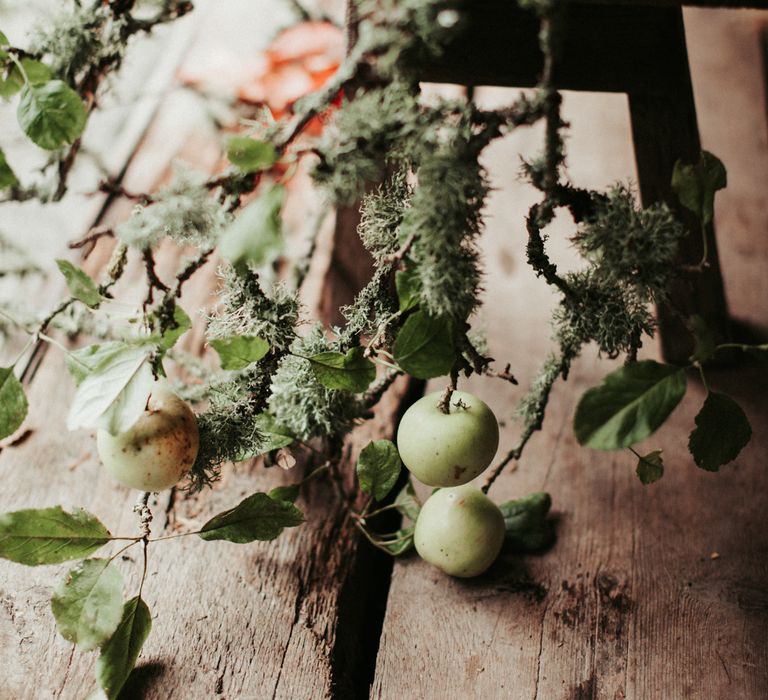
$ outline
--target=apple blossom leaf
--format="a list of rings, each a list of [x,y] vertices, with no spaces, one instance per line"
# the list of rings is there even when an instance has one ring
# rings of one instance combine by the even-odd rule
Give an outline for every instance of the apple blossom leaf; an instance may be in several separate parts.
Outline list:
[[[28,80],[31,85],[41,85],[52,80],[52,73],[49,67],[37,60],[25,57],[21,59],[21,63]],[[8,71],[6,79],[0,79],[0,98],[8,100],[21,90],[25,83],[23,76],[17,65],[13,64]]]
[[[17,114],[18,121],[25,134],[37,145],[46,150],[55,150],[61,146],[73,143],[83,132],[87,118],[85,107],[79,95],[62,80],[52,80],[40,85],[26,84],[22,89]]]
[[[407,311],[415,307],[420,303],[421,289],[421,279],[416,269],[405,269],[397,272],[395,276],[395,282],[397,294],[399,302],[399,312]]]
[[[246,207],[237,219],[226,228],[222,234],[220,245],[220,254],[237,268],[246,265],[262,266],[270,264],[279,256],[283,248],[282,225],[280,215],[285,195],[283,186],[273,185],[257,199]]]
[[[102,647],[96,670],[97,679],[107,698],[115,700],[119,695],[135,665],[141,650],[151,630],[152,622],[150,612],[145,602],[138,596],[129,600],[123,605],[121,618],[118,627]]]
[[[216,350],[220,358],[222,368],[226,370],[240,370],[261,359],[266,355],[270,348],[269,343],[258,336],[243,335],[209,340],[209,344]]]
[[[555,529],[553,520],[547,519],[552,503],[550,494],[543,492],[536,492],[523,498],[499,504],[505,523],[505,547],[509,550],[521,552],[528,552],[539,551],[547,548],[553,544],[555,539]]]
[[[752,432],[750,424],[742,409],[730,396],[721,393],[709,392],[703,405],[695,419],[696,427],[689,436],[689,449],[697,466],[708,471],[718,471],[720,467],[734,460],[751,439]]]
[[[432,316],[422,311],[417,311],[406,320],[395,341],[393,348],[393,354],[400,367],[409,374],[418,379],[429,379],[447,374],[452,368],[456,358],[453,335],[453,326],[450,319]]]
[[[300,486],[299,484],[290,484],[292,485],[280,486],[269,491],[268,496],[274,500],[294,503],[299,494]]]
[[[394,486],[401,471],[401,460],[396,447],[390,440],[377,440],[370,442],[359,454],[356,469],[362,491],[373,496],[374,500],[381,501],[386,497]]]
[[[108,363],[114,356],[119,354],[129,347],[126,343],[119,341],[110,341],[103,343],[89,345],[69,352],[65,357],[65,364],[72,377],[78,385],[92,372],[104,364]]]
[[[114,434],[124,431],[131,427],[143,412],[154,382],[147,348],[123,343],[118,346],[113,346],[101,356],[101,360],[80,382],[70,407],[67,423],[68,429],[102,427]]]
[[[89,512],[82,510],[71,512],[64,511],[60,505],[42,509],[28,509],[0,514],[0,557],[19,563],[32,566],[60,563],[69,560],[86,557],[111,540],[111,534],[97,518]]]
[[[394,502],[398,510],[403,516],[408,517],[411,521],[415,522],[421,509],[421,505],[417,497],[412,483],[409,479],[405,486],[402,488],[396,497]]]
[[[163,353],[173,347],[180,337],[193,326],[189,316],[179,304],[175,304],[173,313],[174,325],[172,328],[167,328],[161,335],[159,332],[153,334],[148,338],[148,342],[156,344]]]
[[[675,163],[672,176],[672,188],[685,208],[695,213],[704,226],[713,220],[714,206],[714,199],[716,191],[727,186],[727,177],[726,170],[722,162],[710,152],[702,151],[698,162],[694,164],[683,164],[680,160]]]
[[[713,334],[702,317],[698,315],[693,315],[688,319],[687,326],[694,338],[694,352],[690,358],[691,362],[702,364],[714,356],[717,349],[715,338]]]
[[[277,151],[272,143],[265,141],[261,141],[245,136],[234,136],[227,143],[227,156],[230,162],[243,172],[248,173],[269,169],[277,160]]]
[[[97,307],[103,299],[96,282],[82,270],[78,268],[69,261],[62,259],[57,259],[56,263],[66,282],[70,295],[90,307]]]
[[[5,154],[1,148],[0,150],[0,190],[17,186],[19,183],[18,179],[8,163]]]
[[[246,498],[238,505],[211,518],[201,529],[199,536],[206,541],[223,540],[242,544],[258,540],[265,541],[275,539],[285,527],[296,527],[304,522],[303,513],[291,503],[285,500],[272,498],[266,493],[258,492]]]
[[[415,526],[412,525],[405,528],[400,529],[396,531],[391,539],[384,540],[380,540],[379,544],[385,548],[392,556],[400,556],[414,549],[414,536]]]
[[[627,447],[646,438],[658,429],[682,399],[686,390],[686,377],[683,369],[649,360],[644,360],[623,366],[606,376],[601,385],[585,392],[578,403],[574,419],[574,431],[580,444],[599,450],[613,450]]]
[[[345,390],[357,393],[364,392],[375,378],[376,374],[376,368],[373,362],[364,356],[364,350],[360,347],[352,347],[345,354],[338,352],[329,351],[319,353],[308,358],[310,362],[314,373],[319,382],[329,389]]]
[[[648,485],[657,481],[662,478],[664,471],[664,467],[662,457],[662,450],[655,450],[647,454],[639,456],[636,471],[638,477],[644,485]]]
[[[22,384],[15,375],[12,367],[0,367],[0,440],[14,433],[21,425],[26,417],[28,410],[28,402]]]
[[[63,582],[56,588],[51,599],[51,606],[60,634],[66,639],[77,644],[84,650],[94,649],[108,640],[119,626],[123,606],[122,591],[123,579],[118,569],[112,565],[109,559],[85,559],[69,572]]]
[[[285,427],[278,424],[274,416],[267,412],[263,412],[254,418],[254,423],[261,436],[261,440],[257,450],[248,451],[244,451],[237,455],[235,461],[242,461],[253,458],[266,453],[281,449],[290,445],[294,442],[295,438]]]

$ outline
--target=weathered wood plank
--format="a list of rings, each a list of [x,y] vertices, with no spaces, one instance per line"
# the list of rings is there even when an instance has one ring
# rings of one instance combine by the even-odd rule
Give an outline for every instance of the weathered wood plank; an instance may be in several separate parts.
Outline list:
[[[529,698],[573,700],[577,698],[764,698],[768,692],[768,647],[764,632],[768,623],[768,538],[762,525],[766,504],[766,372],[758,366],[711,374],[713,388],[731,393],[748,413],[754,429],[753,441],[736,463],[716,474],[703,473],[693,465],[685,445],[704,392],[695,377],[689,378],[689,394],[668,425],[646,443],[649,449],[663,446],[667,468],[663,480],[645,489],[636,479],[632,455],[599,453],[578,447],[571,431],[572,413],[578,396],[610,369],[587,350],[567,382],[554,391],[543,432],[533,439],[517,471],[503,476],[491,492],[499,502],[541,489],[552,493],[558,522],[558,543],[542,556],[504,556],[482,580],[450,580],[414,557],[395,563],[372,695],[377,698]],[[729,301],[736,315],[763,329],[768,325],[768,311],[764,304],[766,240],[760,234],[766,203],[761,174],[767,165],[763,105],[753,91],[758,47],[744,48],[745,37],[753,36],[753,17],[733,19],[703,11],[692,14],[691,38],[695,86],[710,109],[703,120],[705,142],[735,170],[730,193],[718,201],[718,225],[728,220],[736,229],[736,239],[722,238],[724,270],[735,278]],[[483,314],[492,353],[525,382],[549,346],[545,330],[536,333],[552,300],[548,291],[527,272],[523,256],[524,234],[520,224],[531,193],[513,182],[515,154],[536,149],[536,137],[517,133],[508,143],[495,145],[487,161],[506,188],[489,206],[490,222],[486,237],[488,306]],[[568,94],[564,109],[574,128],[568,145],[571,178],[580,184],[599,185],[632,173],[626,107],[614,98]],[[483,396],[506,422],[519,392],[486,381],[466,384]],[[565,247],[557,244],[563,229],[555,227],[550,238],[559,265],[572,261]],[[698,56],[722,67],[715,80],[705,63],[697,73]],[[502,446],[513,443],[512,424],[502,433]],[[739,280],[742,276],[757,285],[752,293]],[[738,68],[742,79],[725,81]],[[736,58],[755,60],[750,69]],[[735,135],[729,125],[742,119]]]

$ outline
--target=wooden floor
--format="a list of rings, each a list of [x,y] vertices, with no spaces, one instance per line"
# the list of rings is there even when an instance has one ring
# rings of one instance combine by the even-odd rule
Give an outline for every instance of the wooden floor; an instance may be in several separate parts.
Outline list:
[[[559,540],[547,554],[533,557],[503,556],[485,577],[467,582],[446,578],[413,556],[393,563],[360,540],[328,484],[319,479],[301,500],[309,522],[272,542],[247,545],[180,540],[155,546],[144,595],[153,613],[153,629],[125,697],[168,698],[379,698],[397,700],[488,698],[677,700],[681,698],[762,700],[768,696],[768,536],[764,525],[768,504],[768,375],[764,366],[717,372],[711,384],[732,394],[748,412],[755,438],[736,463],[713,475],[696,469],[684,447],[704,391],[693,376],[685,402],[647,446],[664,448],[666,473],[659,483],[644,488],[635,476],[632,455],[597,453],[577,446],[570,425],[577,397],[611,368],[587,349],[568,382],[555,389],[544,429],[531,443],[517,471],[503,475],[491,493],[498,502],[544,488],[553,495]],[[768,333],[768,136],[759,34],[767,13],[687,11],[691,61],[704,145],[726,161],[730,189],[718,195],[717,228],[729,302],[734,319]],[[156,82],[154,101],[128,105],[99,138],[132,133],[110,167],[117,173],[125,163],[127,189],[146,189],[168,178],[170,159],[180,156],[201,168],[217,167],[217,139],[197,97],[169,87],[174,63],[200,61],[224,45],[247,56],[281,20],[268,1],[230,0],[206,5],[208,14],[160,37],[156,50],[172,68]],[[517,181],[518,153],[533,153],[541,134],[528,130],[493,146],[486,159],[495,184],[485,238],[487,303],[482,315],[492,354],[522,381],[519,389],[488,378],[466,384],[484,397],[504,423],[502,448],[515,442],[512,408],[551,344],[544,321],[553,299],[543,282],[534,278],[525,264],[523,215],[534,195]],[[0,452],[0,511],[57,504],[92,509],[115,533],[134,529],[133,493],[118,487],[101,471],[90,434],[65,432],[64,417],[73,390],[58,353],[51,350],[31,374],[29,440]],[[0,699],[84,698],[93,687],[94,656],[79,652],[57,635],[47,601],[63,567],[28,569],[0,561]],[[570,174],[576,184],[599,187],[634,176],[625,97],[567,94]],[[162,494],[154,504],[154,534],[198,524],[249,493],[294,480],[296,476],[252,464],[228,470],[214,489],[195,497]],[[35,240],[71,238],[92,226],[104,201],[80,197],[59,207],[58,218],[38,219],[23,206],[0,211],[4,231],[26,224]],[[393,389],[375,421],[353,437],[345,463],[350,470],[358,447],[374,436],[389,436],[410,391],[403,382]],[[310,307],[339,292],[341,276],[318,264],[307,302]],[[181,301],[189,312],[210,304],[215,275],[211,264]],[[39,306],[51,306],[62,291],[54,284],[29,281],[22,292]],[[567,229],[555,227],[551,236],[557,260],[568,265]],[[510,92],[481,88],[477,99],[490,105],[509,100]],[[121,220],[130,206],[118,202],[105,210],[103,224]],[[159,273],[168,275],[180,253],[167,250]],[[203,351],[199,328],[186,340],[189,351]],[[106,251],[97,252],[87,263],[94,272],[103,263]],[[253,37],[238,30],[248,22],[261,28]],[[125,282],[126,291],[141,280],[138,269]]]

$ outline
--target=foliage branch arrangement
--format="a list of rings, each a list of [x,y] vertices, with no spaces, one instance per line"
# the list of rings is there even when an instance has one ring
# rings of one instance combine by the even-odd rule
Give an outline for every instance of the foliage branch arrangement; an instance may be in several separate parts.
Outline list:
[[[261,456],[274,463],[295,448],[310,448],[321,457],[315,470],[295,485],[253,494],[188,535],[240,543],[272,539],[305,519],[295,503],[303,482],[321,472],[337,479],[341,443],[402,374],[421,379],[449,376],[445,390],[421,400],[404,417],[397,442],[374,440],[360,453],[356,473],[368,505],[351,516],[370,543],[394,556],[416,549],[422,557],[456,576],[477,576],[494,561],[504,540],[516,551],[538,551],[551,544],[550,497],[542,492],[496,507],[486,495],[505,466],[520,459],[531,436],[542,427],[551,388],[589,343],[609,358],[626,357],[626,363],[582,396],[574,416],[577,441],[596,450],[632,449],[643,485],[663,476],[662,450],[640,455],[632,447],[658,430],[686,393],[686,370],[696,368],[709,392],[688,441],[696,465],[712,472],[734,459],[751,437],[748,419],[732,397],[708,389],[703,366],[721,350],[699,317],[687,319],[697,347],[687,368],[637,358],[644,337],[654,334],[651,304],[669,303],[668,284],[678,270],[677,245],[686,231],[664,203],[640,209],[631,188],[620,183],[603,192],[577,188],[566,178],[561,99],[552,82],[560,28],[557,4],[551,0],[520,0],[540,17],[544,66],[539,87],[503,109],[482,110],[469,100],[422,100],[416,67],[425,55],[437,55],[465,20],[461,6],[441,0],[358,0],[357,40],[337,72],[321,90],[298,101],[291,116],[228,141],[229,170],[212,178],[181,170],[169,187],[135,195],[110,182],[102,186],[137,201],[132,216],[115,229],[116,246],[101,283],[67,260],[57,261],[70,295],[41,319],[23,324],[3,310],[3,318],[30,334],[20,358],[0,370],[0,438],[11,436],[23,423],[29,405],[15,367],[30,349],[49,342],[62,350],[77,388],[68,417],[69,429],[98,429],[99,455],[117,480],[140,490],[138,535],[115,538],[93,514],[54,507],[0,514],[0,556],[29,566],[80,560],[52,595],[52,609],[60,633],[86,650],[99,649],[96,692],[116,698],[135,664],[152,622],[140,585],[135,597],[123,602],[123,581],[114,559],[141,543],[145,575],[148,546],[169,537],[151,537],[149,492],[173,486],[183,478],[192,492],[217,481],[223,464]],[[517,384],[509,366],[496,370],[471,322],[481,303],[482,264],[478,245],[489,182],[479,157],[491,141],[539,121],[545,125],[542,154],[522,164],[525,177],[542,194],[526,218],[528,264],[560,297],[552,319],[554,347],[516,409],[522,429],[518,444],[490,468],[481,491],[464,484],[488,468],[498,445],[498,422],[482,401],[457,389],[461,377],[476,374]],[[53,183],[22,184],[0,150],[0,196],[9,201],[56,200],[64,196],[82,134],[107,76],[119,68],[129,39],[191,11],[189,1],[163,0],[145,17],[131,0],[100,1],[65,12],[24,50],[0,33],[0,96],[18,100],[18,125],[31,141],[50,152]],[[276,277],[275,262],[284,257],[281,216],[286,193],[277,173],[296,158],[312,158],[314,179],[332,206],[361,202],[360,238],[374,259],[373,277],[341,313],[346,322],[340,327],[307,326],[298,297],[309,259],[295,260],[293,280]],[[220,355],[220,371],[198,365],[173,346],[192,323],[177,301],[184,286],[215,252],[222,259],[220,305],[207,324],[207,342]],[[725,167],[712,155],[703,152],[698,163],[677,165],[672,183],[682,206],[697,214],[703,229],[712,219],[715,192],[726,185]],[[147,278],[146,300],[128,325],[104,312],[130,255],[142,261]],[[548,257],[546,229],[560,208],[570,212],[575,230],[571,240],[585,264],[576,272],[561,272]],[[165,238],[198,250],[166,285],[155,272],[155,251]],[[71,351],[48,333],[55,326],[101,332],[100,342]],[[440,488],[422,504],[409,480],[393,500],[402,462],[423,482]],[[168,392],[167,363],[196,371],[200,382]],[[370,524],[380,513],[396,510],[411,523],[386,536]],[[318,115],[327,122],[321,136],[299,154],[291,147]],[[426,429],[441,445],[437,459],[427,463],[415,436]],[[109,558],[87,558],[113,540],[125,545]],[[484,543],[479,554],[466,552],[469,536]],[[470,506],[459,516],[452,507],[458,498]],[[768,346],[737,346],[760,355]],[[342,493],[342,508],[356,499]],[[195,417],[186,401],[200,406]]]

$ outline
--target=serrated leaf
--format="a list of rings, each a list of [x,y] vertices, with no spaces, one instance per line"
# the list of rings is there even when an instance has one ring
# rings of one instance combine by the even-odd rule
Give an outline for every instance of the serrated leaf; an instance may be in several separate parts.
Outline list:
[[[708,471],[718,471],[720,467],[734,460],[751,439],[752,432],[750,424],[742,409],[730,396],[721,393],[709,392],[703,406],[695,418],[696,427],[689,436],[689,449],[697,466]]]
[[[400,367],[414,378],[429,379],[447,374],[452,368],[456,358],[453,334],[453,325],[449,319],[431,316],[422,311],[417,311],[408,318],[401,329],[393,346],[393,354]]]
[[[18,179],[8,163],[5,154],[1,148],[0,150],[0,190],[17,186],[19,183]]]
[[[686,377],[683,369],[649,360],[627,364],[606,376],[600,386],[588,390],[581,398],[577,407],[574,420],[574,431],[580,444],[599,450],[613,450],[627,447],[646,438],[660,427],[685,394],[686,386]]]
[[[29,84],[23,87],[17,113],[18,122],[25,134],[37,145],[47,150],[54,150],[64,145],[73,143],[83,132],[87,118],[85,107],[79,95],[61,80],[53,80],[37,86]]]
[[[246,207],[239,217],[225,229],[222,235],[220,246],[221,255],[235,266],[247,265],[262,266],[270,264],[279,256],[283,248],[282,225],[280,214],[284,199],[284,187],[275,184],[266,191],[256,200]]]
[[[555,533],[554,521],[546,519],[552,504],[550,494],[543,492],[536,492],[523,498],[499,504],[505,523],[505,545],[508,550],[522,552],[532,552],[546,549],[554,543]]]
[[[12,367],[0,367],[0,440],[14,433],[21,425],[26,417],[28,410],[28,402],[22,384],[15,375]]]
[[[268,494],[259,492],[248,497],[235,507],[212,518],[202,528],[199,536],[206,541],[223,540],[238,543],[247,543],[256,540],[265,541],[275,539],[285,527],[294,527],[304,523],[303,513],[291,503],[284,500],[270,498]]]
[[[662,478],[664,471],[664,467],[662,457],[662,450],[655,450],[643,456],[639,456],[636,471],[637,475],[642,483],[646,485],[653,483]]]
[[[714,336],[702,317],[698,315],[693,315],[688,321],[687,326],[693,335],[694,339],[694,353],[689,360],[702,364],[714,356],[716,349],[716,344]]]
[[[409,479],[405,486],[402,488],[396,497],[394,502],[399,512],[406,517],[415,522],[421,509],[421,505],[417,497],[412,483]]]
[[[274,500],[281,501],[285,501],[294,503],[299,494],[300,486],[298,483],[289,485],[277,487],[269,491],[268,496]]]
[[[420,303],[421,287],[421,279],[416,269],[407,269],[396,272],[395,279],[396,289],[399,302],[399,310],[402,312],[412,309]]]
[[[337,352],[330,351],[319,353],[308,358],[310,362],[314,373],[319,382],[329,389],[344,390],[359,393],[365,391],[375,378],[376,370],[374,363],[365,357],[363,347],[352,347],[344,354]]]
[[[702,223],[706,225],[712,221],[714,210],[714,201],[715,191],[727,187],[727,177],[726,170],[722,162],[715,155],[703,150],[697,164],[684,164],[680,161],[676,162],[673,170],[672,181],[672,188],[683,206],[697,215]]]
[[[400,556],[414,549],[414,537],[415,525],[410,526],[396,531],[395,535],[392,541],[383,540],[379,543],[394,556]]]
[[[380,501],[384,499],[395,485],[401,470],[401,461],[396,447],[390,440],[377,440],[371,442],[361,451],[357,462],[356,469],[361,489],[366,493],[373,496],[375,500]]]
[[[29,58],[22,58],[21,62],[28,79],[31,85],[41,85],[51,80],[52,76],[51,70],[44,64],[36,60]],[[17,66],[14,64],[9,68],[6,80],[0,79],[0,97],[7,100],[20,91],[25,83],[23,75]]]
[[[81,380],[70,407],[67,423],[68,429],[73,430],[78,428],[103,427],[114,433],[123,432],[132,426],[143,412],[154,381],[146,348],[122,344],[121,348],[110,348],[110,352],[104,354],[100,362]]]
[[[227,156],[230,162],[243,172],[248,173],[269,169],[277,160],[277,151],[272,143],[265,141],[261,141],[245,136],[234,136],[227,143]]]
[[[232,336],[224,338],[210,340],[209,344],[216,350],[220,358],[222,368],[226,370],[237,370],[242,369],[263,358],[271,348],[268,342],[259,337],[246,335],[244,336]]]
[[[69,261],[57,258],[56,262],[59,269],[65,279],[70,295],[90,307],[95,307],[99,305],[103,298],[98,289],[97,283],[82,270],[78,268]]]
[[[98,682],[109,700],[117,699],[135,665],[141,650],[151,630],[152,623],[150,612],[145,602],[138,596],[126,602],[123,607],[120,622],[114,633],[102,647],[96,670]]]
[[[49,564],[56,564],[69,560],[86,557],[112,539],[110,533],[95,516],[83,510],[67,512],[59,506],[42,509],[26,509],[7,513],[0,515],[0,557],[19,563],[33,566]]]
[[[86,651],[100,646],[110,638],[120,623],[123,605],[122,594],[122,576],[116,567],[111,565],[109,559],[89,559],[82,562],[68,573],[65,579],[55,590],[51,599],[51,606],[60,634],[66,639],[77,644]]]

